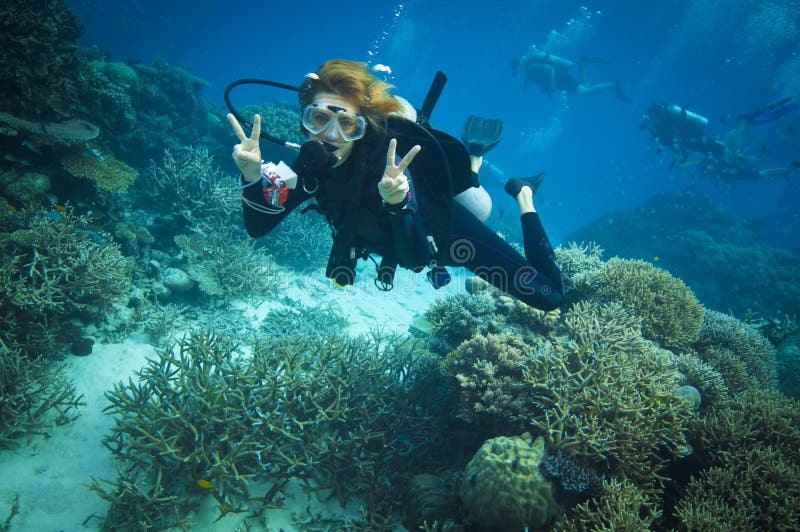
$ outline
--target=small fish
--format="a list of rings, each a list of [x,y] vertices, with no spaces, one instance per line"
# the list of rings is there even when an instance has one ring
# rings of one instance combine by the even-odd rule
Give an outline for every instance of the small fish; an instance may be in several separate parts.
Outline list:
[[[53,207],[53,209],[62,213],[64,213],[68,210],[62,205],[58,204],[54,204]]]
[[[211,489],[213,486],[211,482],[205,479],[198,479],[196,482],[198,487],[205,489]]]
[[[653,262],[659,262],[661,260],[660,257],[661,256],[655,255],[653,258]]]

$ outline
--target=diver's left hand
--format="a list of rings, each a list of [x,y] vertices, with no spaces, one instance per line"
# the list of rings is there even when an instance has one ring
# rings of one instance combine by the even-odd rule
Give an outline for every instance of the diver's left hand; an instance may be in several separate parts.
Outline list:
[[[408,193],[409,189],[408,177],[404,175],[404,171],[409,165],[417,154],[421,151],[421,146],[415,145],[403,158],[396,166],[395,163],[397,140],[393,138],[390,142],[387,152],[387,158],[386,165],[383,177],[378,184],[378,188],[380,195],[384,202],[394,205],[402,202]]]

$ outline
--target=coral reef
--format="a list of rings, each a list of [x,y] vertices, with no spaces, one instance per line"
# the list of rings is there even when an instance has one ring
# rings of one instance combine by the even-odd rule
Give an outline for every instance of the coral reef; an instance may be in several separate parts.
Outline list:
[[[460,496],[469,522],[480,532],[485,532],[533,529],[541,529],[562,512],[554,498],[552,484],[538,469],[545,456],[545,445],[542,436],[532,441],[529,433],[514,437],[498,437],[486,441],[467,465],[460,489]]]
[[[66,423],[77,417],[76,409],[83,405],[82,396],[77,394],[74,385],[52,368],[44,357],[27,354],[3,334],[0,338],[0,450],[16,445],[20,438],[34,434],[45,434],[49,427]]]
[[[6,211],[0,224],[0,247],[3,252],[0,297],[3,307],[12,309],[17,322],[27,325],[7,332],[32,352],[52,353],[58,352],[70,336],[65,330],[71,318],[87,318],[101,320],[112,303],[125,295],[130,285],[132,263],[121,254],[119,247],[107,234],[91,229],[89,216],[77,216],[71,207],[59,210],[43,211],[34,210]],[[7,331],[7,323],[0,330]]]
[[[601,258],[604,251],[595,243],[583,243],[569,242],[567,247],[559,246],[554,249],[556,257],[560,264],[568,301],[572,302],[588,294],[591,290],[593,277],[603,264]]]
[[[81,25],[64,0],[7,0],[0,8],[0,92],[0,108],[16,115],[27,114],[23,118],[42,121],[61,116],[71,116],[79,107],[79,87],[76,79],[79,63],[74,44],[81,33]]]
[[[196,233],[175,236],[175,241],[181,251],[187,265],[186,270],[193,281],[197,283],[203,293],[210,296],[238,296],[250,294],[264,295],[276,292],[280,278],[268,255],[262,250],[256,248],[253,242],[230,230],[215,229],[204,234]]]
[[[585,532],[603,530],[644,531],[653,530],[654,523],[661,515],[661,511],[648,495],[631,482],[626,480],[610,479],[604,483],[601,496],[580,504],[571,510],[569,514],[556,522],[553,528],[558,531],[564,531]]]
[[[431,449],[434,420],[416,414],[416,380],[420,366],[412,344],[395,337],[346,339],[337,337],[303,339],[295,337],[270,338],[253,346],[248,355],[228,338],[202,330],[159,352],[140,373],[137,381],[118,383],[108,395],[116,425],[105,444],[124,466],[116,483],[94,479],[91,488],[113,504],[104,526],[114,527],[179,525],[188,519],[187,509],[196,507],[199,498],[206,495],[215,497],[221,515],[243,509],[248,500],[262,508],[276,504],[289,479],[300,479],[309,493],[337,497],[342,503],[357,495],[364,498],[369,515],[378,515],[391,510],[398,485],[413,463]],[[255,493],[258,479],[270,481],[264,493]]]
[[[443,371],[457,379],[461,393],[459,416],[468,421],[490,418],[495,423],[502,420],[508,426],[543,434],[550,449],[568,451],[585,458],[602,472],[622,475],[651,490],[663,479],[663,467],[671,458],[679,458],[689,452],[686,437],[692,415],[692,405],[673,394],[682,380],[673,354],[657,348],[642,338],[637,319],[630,317],[618,303],[595,307],[587,303],[578,303],[563,318],[563,336],[542,339],[537,345],[527,345],[520,340],[505,336],[477,337],[463,344],[443,360]]]
[[[495,304],[493,298],[486,293],[481,292],[474,295],[459,294],[451,297],[434,301],[425,312],[425,316],[431,324],[431,350],[440,353],[447,353],[464,341],[476,334],[482,334],[499,331],[500,325],[495,316]]]
[[[697,340],[704,310],[690,289],[679,279],[643,261],[612,258],[599,270],[595,278],[596,294],[601,301],[619,301],[629,312],[642,320],[642,333],[644,337],[657,342],[667,349],[681,349],[687,347]]]
[[[181,217],[183,224],[196,230],[216,229],[231,226],[234,215],[239,215],[241,201],[237,183],[230,177],[225,175],[215,166],[213,157],[204,146],[192,146],[177,151],[165,150],[161,164],[151,163],[144,175],[144,180],[149,184],[141,190],[154,207],[164,212],[174,213]],[[181,232],[178,226],[175,232]]]
[[[796,447],[793,452],[785,448],[760,443],[752,446],[738,446],[720,456],[719,464],[705,470],[698,476],[691,479],[686,487],[687,495],[680,501],[675,514],[684,530],[796,530],[800,528],[800,462],[797,458]]]
[[[708,357],[709,350],[727,350],[735,356],[746,368],[746,376],[755,380],[757,385],[770,389],[776,389],[778,385],[777,368],[775,349],[763,335],[754,326],[748,325],[732,316],[713,311],[707,311],[703,317],[698,340],[698,351],[701,357]]]
[[[696,447],[713,458],[723,454],[734,452],[739,448],[750,447],[759,443],[764,443],[788,449],[800,449],[800,403],[776,391],[769,391],[753,389],[743,392],[695,421],[698,426],[692,429],[697,438]],[[794,459],[800,461],[795,452]]]
[[[99,157],[93,154],[79,154],[66,157],[61,161],[63,166],[72,176],[88,180],[94,184],[100,190],[112,193],[125,193],[134,182],[138,175],[137,171],[123,162],[108,155]]]
[[[705,410],[723,404],[729,397],[729,390],[724,377],[713,365],[703,361],[693,354],[684,354],[677,357],[678,370],[684,376],[687,383],[697,391],[702,400],[700,408]]]

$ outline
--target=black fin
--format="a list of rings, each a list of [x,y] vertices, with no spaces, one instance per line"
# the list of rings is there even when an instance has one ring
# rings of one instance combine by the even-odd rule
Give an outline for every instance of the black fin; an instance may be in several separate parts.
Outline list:
[[[461,137],[470,155],[477,156],[482,156],[498,144],[502,137],[503,123],[501,119],[494,119],[484,118],[472,116],[468,116],[462,129]]]
[[[545,176],[545,172],[540,173],[527,178],[521,178],[515,177],[508,180],[504,187],[505,192],[515,199],[522,187],[527,186],[531,188],[533,195],[535,195]]]

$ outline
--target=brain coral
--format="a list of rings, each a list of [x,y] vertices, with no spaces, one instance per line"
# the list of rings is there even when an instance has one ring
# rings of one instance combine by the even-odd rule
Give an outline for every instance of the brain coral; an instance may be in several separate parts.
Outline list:
[[[544,439],[540,437],[531,443],[531,436],[527,433],[516,437],[498,437],[486,441],[468,463],[460,490],[460,496],[470,521],[481,532],[539,529],[562,512],[554,499],[552,487],[548,479],[540,472],[539,467],[545,453]]]
[[[605,264],[596,277],[597,295],[605,302],[618,300],[628,311],[642,320],[642,333],[644,337],[658,342],[664,347],[671,350],[679,350],[688,346],[698,338],[704,310],[692,292],[681,280],[674,277],[666,271],[659,269],[644,261],[612,258]]]

